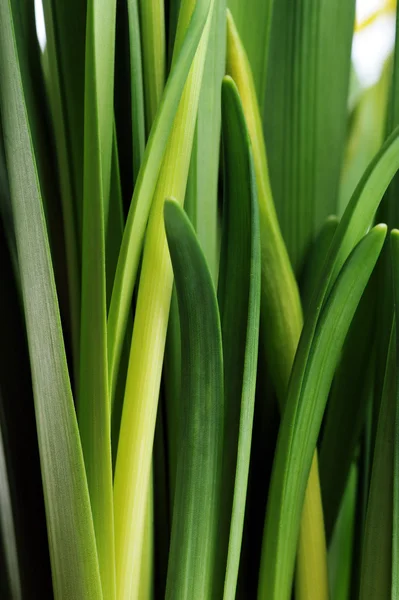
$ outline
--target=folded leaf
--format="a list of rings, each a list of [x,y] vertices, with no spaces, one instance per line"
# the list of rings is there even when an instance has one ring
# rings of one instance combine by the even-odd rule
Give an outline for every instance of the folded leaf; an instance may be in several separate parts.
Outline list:
[[[219,500],[221,477],[221,464],[223,437],[223,365],[221,331],[216,295],[205,260],[188,217],[175,201],[166,201],[164,210],[166,231],[174,272],[178,297],[181,328],[182,358],[181,423],[180,442],[167,581],[166,599],[211,598],[215,573],[215,554],[219,528]]]
[[[242,540],[250,458],[256,382],[260,311],[260,286],[261,276],[259,218],[255,174],[245,120],[237,88],[231,78],[227,77],[223,80],[222,93],[223,142],[225,195],[224,202],[221,259],[219,278],[219,301],[222,327],[224,370],[224,436],[221,502],[219,522],[217,576],[213,597],[221,597],[224,583],[224,599],[235,599]]]

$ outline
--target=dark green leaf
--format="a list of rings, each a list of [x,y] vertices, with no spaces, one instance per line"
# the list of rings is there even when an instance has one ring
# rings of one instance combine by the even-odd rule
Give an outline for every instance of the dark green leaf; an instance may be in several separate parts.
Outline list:
[[[218,519],[221,463],[223,436],[223,365],[221,331],[216,296],[209,271],[188,217],[176,202],[166,201],[164,210],[166,232],[175,276],[179,305],[182,351],[182,409],[180,442],[167,582],[166,598],[174,600],[211,597],[215,567],[214,562],[218,531]]]

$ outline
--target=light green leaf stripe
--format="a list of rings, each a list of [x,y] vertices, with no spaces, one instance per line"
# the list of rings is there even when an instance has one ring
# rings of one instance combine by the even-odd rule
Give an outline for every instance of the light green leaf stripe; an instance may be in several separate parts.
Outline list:
[[[218,217],[218,188],[221,118],[221,90],[222,80],[225,70],[226,40],[226,29],[225,25],[226,11],[226,0],[218,0],[215,6],[210,32],[209,41],[199,102],[197,124],[192,160],[193,164],[190,172],[192,197],[195,213],[193,222],[214,281],[217,282],[219,245],[218,234],[219,230]]]
[[[270,39],[273,9],[276,0],[251,0],[244,2],[241,0],[228,0],[228,6],[232,13],[242,40],[247,52],[254,78],[257,97],[260,106],[263,106],[266,87],[266,77],[268,65]]]
[[[138,5],[138,0],[128,0],[127,4],[129,29],[130,67],[131,103],[132,133],[133,175],[133,184],[136,180],[139,172],[143,157],[145,145],[145,122],[144,99],[143,74],[142,51],[142,38],[140,28]],[[143,43],[146,38],[143,37]]]
[[[98,94],[97,78],[104,74],[98,69],[96,52],[100,30],[96,30],[96,0],[91,0],[88,5],[86,47],[85,102],[83,217],[82,236],[82,289],[80,367],[78,406],[78,417],[93,517],[104,600],[114,600],[116,591],[115,572],[112,459],[111,452],[111,425],[108,380],[106,302],[106,272],[104,198],[105,176],[103,170],[106,166],[100,119],[100,106],[103,100]],[[113,110],[109,116],[113,127]],[[110,180],[107,185],[109,194]]]
[[[99,144],[101,155],[101,171],[103,195],[103,203],[105,231],[108,227],[108,212],[113,209],[110,205],[110,192],[112,145],[114,120],[113,115],[114,80],[115,31],[116,19],[116,0],[87,0],[86,56],[85,91],[87,86],[88,69],[90,65],[90,74],[95,91],[95,96],[97,103],[97,114],[99,138]],[[92,44],[92,54],[89,64],[87,57],[87,44]]]
[[[114,395],[124,335],[129,314],[131,302],[144,235],[152,200],[169,136],[187,77],[207,20],[211,5],[211,0],[198,0],[185,35],[168,79],[162,101],[156,116],[146,148],[141,169],[138,176],[122,240],[108,318],[108,351],[109,385],[112,403]]]
[[[145,107],[146,137],[148,137],[157,112],[159,107],[165,84],[166,66],[165,13],[164,0],[139,0],[139,7],[142,38],[143,72]]]
[[[111,297],[119,253],[120,246],[123,234],[124,220],[122,201],[122,193],[120,175],[119,155],[118,151],[116,127],[114,122],[114,127],[112,149],[111,176],[110,185],[110,203],[112,210],[109,211],[108,225],[105,242],[106,252],[106,280],[107,302],[107,308],[108,308]]]
[[[213,597],[221,597],[224,584],[223,600],[235,600],[244,522],[252,436],[257,366],[260,311],[261,263],[259,216],[255,175],[247,129],[239,95],[236,86],[230,77],[224,77],[222,89],[222,114],[225,193],[221,259],[219,279],[219,301],[221,316],[223,344],[225,401],[223,464],[218,542],[219,552],[217,567],[221,570],[217,573],[216,586]]]
[[[20,270],[33,383],[35,406],[53,581],[55,599],[101,600],[102,594],[92,518],[79,435],[70,385],[45,221],[28,123],[14,34],[10,1],[2,0],[0,4],[0,20],[3,29],[0,38],[0,72],[2,83],[0,90],[0,103]]]
[[[322,309],[302,373],[302,379],[295,377],[295,371],[300,362],[297,357],[289,389],[287,403],[280,428],[269,495],[262,553],[258,598],[264,600],[289,600],[295,561],[296,543],[298,538],[306,487],[326,402],[337,362],[354,313],[382,248],[386,234],[386,225],[378,225],[359,242],[344,265]]]
[[[199,600],[212,597],[213,581],[215,574],[215,555],[218,533],[219,500],[223,433],[223,367],[222,344],[219,315],[215,291],[206,262],[189,219],[177,202],[166,200],[164,209],[166,233],[174,271],[180,313],[182,354],[181,429],[171,538],[166,593],[167,600]]]

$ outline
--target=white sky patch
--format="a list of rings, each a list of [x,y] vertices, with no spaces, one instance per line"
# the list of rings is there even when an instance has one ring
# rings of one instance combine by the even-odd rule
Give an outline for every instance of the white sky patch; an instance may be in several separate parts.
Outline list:
[[[361,84],[365,87],[371,86],[378,81],[385,61],[393,49],[395,40],[395,14],[386,14],[378,17],[375,21],[365,28],[355,33],[353,41],[352,52],[352,59]],[[383,0],[357,0],[356,7],[357,22],[361,22],[372,14],[380,7],[385,4]]]
[[[358,22],[362,22],[373,14],[378,9],[385,4],[384,0],[356,0],[356,16]]]
[[[35,6],[35,13],[36,29],[39,42],[42,51],[44,51],[46,44],[46,36],[45,27],[44,14],[43,9],[42,0],[35,0],[34,4]]]

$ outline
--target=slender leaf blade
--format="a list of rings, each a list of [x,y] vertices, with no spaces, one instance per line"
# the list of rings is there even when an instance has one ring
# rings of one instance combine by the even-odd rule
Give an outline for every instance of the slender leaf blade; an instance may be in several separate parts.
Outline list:
[[[70,596],[98,600],[102,595],[92,518],[82,454],[66,359],[45,221],[28,123],[14,34],[10,1],[0,3],[0,18],[3,33],[0,37],[0,71],[2,83],[0,90],[0,103],[20,270],[33,383],[38,434],[55,597],[60,599]]]
[[[181,327],[182,357],[182,407],[180,443],[166,593],[166,598],[171,599],[207,598],[212,596],[213,582],[215,575],[215,556],[218,532],[219,498],[223,433],[223,363],[220,321],[215,292],[207,266],[189,219],[175,201],[166,201],[164,210],[166,231],[176,283]]]
[[[261,262],[259,216],[254,169],[245,119],[237,88],[231,78],[225,77],[222,88],[223,143],[225,192],[221,260],[219,279],[219,301],[222,326],[225,398],[224,403],[224,434],[222,485],[218,543],[220,560],[217,565],[221,572],[217,574],[215,597],[221,596],[221,587],[224,583],[223,599],[235,599],[241,550],[248,481],[255,397],[260,314]]]
[[[111,440],[111,424],[108,383],[106,297],[106,260],[105,239],[106,234],[105,195],[109,193],[110,181],[105,182],[108,176],[103,171],[107,169],[103,125],[104,113],[100,114],[100,108],[103,100],[98,94],[97,80],[101,75],[97,55],[100,31],[98,27],[95,0],[91,0],[88,5],[86,47],[84,159],[83,217],[82,230],[82,285],[80,366],[78,408],[79,427],[81,436],[93,517],[104,600],[112,600],[115,596],[115,560],[112,469]],[[111,171],[111,154],[109,167]]]

